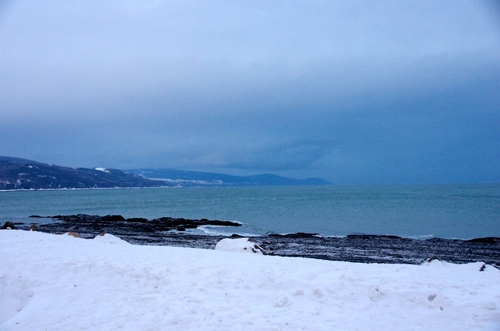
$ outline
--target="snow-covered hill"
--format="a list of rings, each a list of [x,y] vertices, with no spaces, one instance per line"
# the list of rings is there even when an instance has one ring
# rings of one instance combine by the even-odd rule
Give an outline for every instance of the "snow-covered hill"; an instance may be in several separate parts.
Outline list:
[[[24,159],[0,156],[0,190],[19,189],[50,189],[73,188],[103,188],[126,187],[150,187],[169,186],[166,182],[150,180],[140,176],[128,173],[115,169],[109,169],[100,167],[92,168],[77,168],[65,167]]]

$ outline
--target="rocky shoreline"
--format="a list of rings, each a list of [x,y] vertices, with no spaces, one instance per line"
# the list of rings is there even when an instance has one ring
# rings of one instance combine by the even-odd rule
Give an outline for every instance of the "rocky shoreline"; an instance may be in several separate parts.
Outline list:
[[[481,262],[500,268],[500,238],[493,237],[468,240],[461,240],[434,238],[424,240],[405,238],[394,236],[364,235],[350,235],[343,237],[324,237],[306,233],[297,233],[285,235],[271,235],[254,237],[250,239],[263,248],[268,255],[312,258],[336,261],[371,263],[392,263],[419,264],[428,259],[438,258],[444,261],[456,263]],[[24,224],[12,224],[17,228],[27,230],[31,228],[42,232],[55,233],[76,232],[81,238],[92,238],[103,231],[117,236],[133,244],[148,245],[163,245],[194,248],[213,249],[219,241],[228,236],[217,236],[193,234],[186,230],[206,225],[215,226],[228,226],[239,227],[239,223],[224,221],[203,219],[197,220],[167,217],[150,220],[139,218],[125,218],[119,215],[102,216],[79,214],[80,215],[31,216],[34,225]],[[49,218],[55,221],[51,223],[36,224],[36,218]]]

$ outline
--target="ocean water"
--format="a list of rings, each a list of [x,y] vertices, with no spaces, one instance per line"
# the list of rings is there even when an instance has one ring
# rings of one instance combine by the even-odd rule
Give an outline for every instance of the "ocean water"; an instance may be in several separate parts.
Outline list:
[[[10,221],[21,222],[39,222],[44,220],[28,219],[28,215],[63,215],[83,213],[99,215],[118,214],[128,217],[144,217],[150,219],[166,216],[198,219],[202,218],[237,221],[244,225],[239,228],[204,228],[196,231],[207,233],[221,232],[247,234],[258,234],[307,232],[330,236],[341,236],[352,234],[396,235],[405,237],[420,238],[436,237],[465,239],[492,236],[500,237],[500,183],[479,185],[416,185],[394,186],[333,186],[233,187],[163,188],[24,191],[0,191],[0,222]]]

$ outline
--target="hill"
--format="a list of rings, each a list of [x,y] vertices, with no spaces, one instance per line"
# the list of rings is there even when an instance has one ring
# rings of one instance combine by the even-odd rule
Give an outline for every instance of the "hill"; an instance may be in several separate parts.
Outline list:
[[[188,171],[172,169],[134,169],[126,171],[152,179],[162,180],[172,185],[181,186],[254,186],[277,185],[329,185],[332,183],[320,178],[298,179],[289,178],[270,174],[266,174],[246,176],[237,176],[218,173],[206,172]]]
[[[21,189],[52,189],[75,188],[104,188],[127,187],[146,187],[179,186],[187,187],[194,186],[255,186],[278,185],[329,185],[328,181],[319,178],[301,179],[288,178],[270,174],[265,174],[249,176],[236,176],[224,174],[207,172],[186,171],[173,169],[142,169],[122,170],[98,167],[94,168],[74,168],[55,165],[19,158],[0,156],[0,190]]]
[[[147,179],[141,176],[124,172],[116,169],[98,168],[75,168],[65,167],[18,158],[0,156],[0,189],[4,190],[9,189],[50,189],[73,188],[102,188],[125,187],[151,187],[164,186],[168,185],[166,182]]]

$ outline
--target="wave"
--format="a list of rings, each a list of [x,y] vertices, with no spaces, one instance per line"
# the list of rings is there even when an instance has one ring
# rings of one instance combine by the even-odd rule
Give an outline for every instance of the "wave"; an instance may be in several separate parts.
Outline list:
[[[204,226],[200,226],[196,229],[193,229],[188,232],[194,234],[199,233],[204,235],[215,236],[225,236],[229,237],[235,235],[246,237],[260,237],[263,235],[259,234],[246,232],[236,231],[232,231],[228,232],[222,230],[231,228],[233,230],[235,229],[231,227],[226,227],[207,225],[202,225]]]

